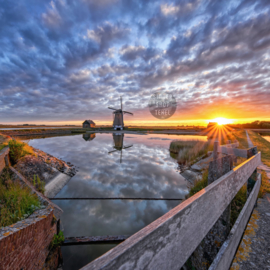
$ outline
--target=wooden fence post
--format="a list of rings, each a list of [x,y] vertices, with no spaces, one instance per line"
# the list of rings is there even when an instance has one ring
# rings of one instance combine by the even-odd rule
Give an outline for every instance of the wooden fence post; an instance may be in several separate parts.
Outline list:
[[[251,176],[249,178],[247,182],[247,196],[248,198],[250,194],[253,188],[253,187],[255,184],[257,177],[257,169],[255,169]],[[257,148],[257,146],[256,146],[254,147],[253,147],[247,150],[247,159],[248,159],[257,154],[258,153]]]
[[[191,261],[193,266],[198,270],[207,270],[214,260],[219,250],[229,234],[230,230],[230,225],[231,205],[229,205],[206,236],[201,243],[194,252],[191,257]],[[232,170],[233,166],[233,157],[230,155],[228,155],[223,157],[215,159],[209,163],[208,180],[208,185],[215,181],[225,174]],[[214,144],[214,149],[213,153],[217,152],[217,149],[219,142],[216,141]],[[213,154],[214,158],[217,155]]]

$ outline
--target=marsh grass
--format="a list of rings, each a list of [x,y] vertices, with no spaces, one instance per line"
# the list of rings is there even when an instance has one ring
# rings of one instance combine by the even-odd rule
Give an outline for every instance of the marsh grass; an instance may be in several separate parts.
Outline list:
[[[20,183],[12,180],[12,175],[9,169],[5,168],[0,176],[0,227],[3,227],[11,225],[21,220],[26,218],[34,212],[35,210],[40,208],[41,206],[40,202],[36,194],[33,194],[30,189],[26,186],[21,186]]]
[[[10,149],[10,157],[12,164],[16,164],[19,159],[27,155],[35,155],[33,151],[32,147],[31,147],[27,144],[18,140],[10,140],[8,144]]]
[[[213,145],[210,140],[206,142],[197,140],[192,140],[188,141],[172,141],[170,145],[170,152],[174,153],[174,154],[178,153],[178,158],[177,156],[178,163],[183,164],[192,164],[195,160],[196,162],[197,158],[205,156],[207,152],[213,150]]]

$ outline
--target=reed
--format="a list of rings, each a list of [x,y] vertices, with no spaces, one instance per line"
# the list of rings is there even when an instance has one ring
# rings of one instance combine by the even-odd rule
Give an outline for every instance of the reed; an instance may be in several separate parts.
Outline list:
[[[178,163],[183,164],[190,164],[197,160],[197,159],[206,155],[208,151],[214,150],[213,149],[213,145],[211,141],[204,142],[204,141],[195,140],[192,140],[188,141],[172,141],[170,145],[170,152],[174,153],[178,153],[178,158],[177,156]]]

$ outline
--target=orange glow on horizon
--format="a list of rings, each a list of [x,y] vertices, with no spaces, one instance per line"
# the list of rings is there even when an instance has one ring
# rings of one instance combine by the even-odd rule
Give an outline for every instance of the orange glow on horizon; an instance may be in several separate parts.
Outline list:
[[[233,120],[232,119],[228,119],[223,117],[219,117],[214,119],[213,118],[213,122],[217,122],[219,124],[217,125],[221,125],[232,124],[233,122]]]

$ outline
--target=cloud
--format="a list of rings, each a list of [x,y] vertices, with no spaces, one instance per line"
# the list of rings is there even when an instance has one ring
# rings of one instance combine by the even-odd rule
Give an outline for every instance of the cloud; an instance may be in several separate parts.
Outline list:
[[[268,0],[248,1],[191,1],[177,0],[168,2],[156,1],[124,1],[56,0],[51,2],[25,0],[21,1],[1,1],[0,10],[0,105],[0,122],[40,120],[76,121],[88,115],[97,120],[107,120],[110,116],[106,110],[101,112],[100,109],[119,102],[119,96],[123,95],[125,100],[135,115],[133,119],[139,121],[146,118],[148,100],[154,91],[161,89],[174,93],[179,105],[174,120],[178,117],[189,119],[199,117],[209,118],[214,113],[218,114],[221,107],[229,116],[233,110],[240,117],[253,115],[245,108],[255,112],[256,116],[262,117],[270,113],[266,100],[269,99],[269,65],[270,31],[268,26],[270,22],[270,4]],[[226,104],[230,104],[230,110],[226,108]],[[147,118],[152,119],[150,113]]]

